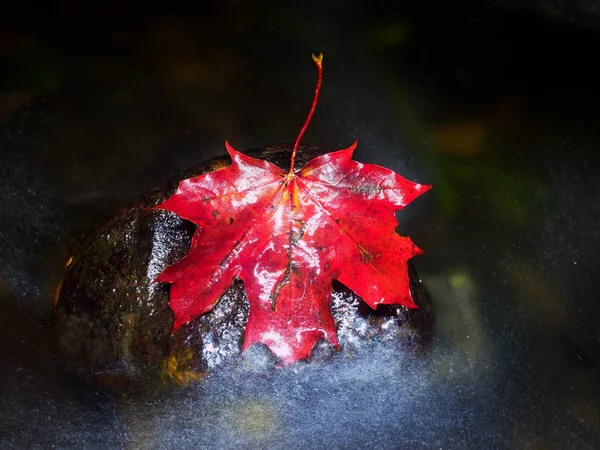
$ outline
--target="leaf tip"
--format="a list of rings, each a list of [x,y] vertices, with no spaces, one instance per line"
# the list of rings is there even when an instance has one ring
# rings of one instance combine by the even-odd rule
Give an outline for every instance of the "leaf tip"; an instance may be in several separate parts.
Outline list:
[[[432,189],[433,189],[434,185],[432,184],[419,184],[419,191],[422,193],[424,193]]]
[[[356,140],[346,149],[345,149],[350,155],[351,156],[356,148],[357,148],[358,144],[358,140]]]
[[[225,144],[225,146],[227,151],[232,158],[235,157],[233,156],[239,152],[233,148],[226,139]]]
[[[415,246],[412,257],[418,256],[423,254],[426,252],[420,248]]]
[[[352,158],[353,153],[355,149],[356,149],[358,144],[358,140],[355,140],[350,146],[344,149],[338,151],[333,153],[341,156],[343,161],[350,161]]]
[[[171,335],[177,334],[176,333],[184,323],[180,322],[176,317],[172,330],[171,331]]]
[[[411,295],[410,302],[411,303],[407,302],[407,303],[402,306],[404,306],[409,309],[418,309],[419,307],[414,301]]]
[[[407,247],[406,246],[409,255],[407,258],[407,260],[425,253],[422,249],[415,244],[410,237],[403,237],[405,240]]]

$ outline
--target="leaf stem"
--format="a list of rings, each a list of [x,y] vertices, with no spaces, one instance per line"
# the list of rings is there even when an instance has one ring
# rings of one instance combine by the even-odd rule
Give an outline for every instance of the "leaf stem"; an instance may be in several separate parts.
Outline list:
[[[305,122],[294,144],[291,159],[290,165],[290,169],[288,173],[288,177],[290,178],[294,176],[294,166],[296,155],[301,139],[305,132],[311,120],[317,105],[320,90],[322,82],[322,65],[323,55],[321,52],[318,56],[313,53],[312,58],[317,68],[318,72],[318,77],[316,86],[312,105]]]

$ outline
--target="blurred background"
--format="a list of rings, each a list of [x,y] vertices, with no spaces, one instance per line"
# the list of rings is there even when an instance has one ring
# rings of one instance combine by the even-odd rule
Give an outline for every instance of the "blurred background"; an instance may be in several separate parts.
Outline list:
[[[191,10],[173,3],[166,9],[152,3],[68,1],[35,5],[26,1],[2,9],[0,28],[0,448],[303,448],[598,448],[600,444],[600,286],[597,273],[600,262],[600,67],[600,2],[579,0],[469,2],[465,1],[358,1],[299,2],[233,1],[197,2]],[[51,304],[65,264],[69,241],[139,194],[192,165],[224,153],[224,139],[240,150],[272,143],[293,142],[310,106],[316,75],[310,54],[324,52],[324,81],[319,106],[304,141],[329,151],[344,148],[358,138],[357,160],[384,165],[413,180],[436,186],[400,213],[400,230],[427,252],[413,261],[432,297],[436,314],[435,343],[421,359],[376,354],[265,375],[240,369],[188,389],[147,399],[83,388],[57,369],[53,344]]]

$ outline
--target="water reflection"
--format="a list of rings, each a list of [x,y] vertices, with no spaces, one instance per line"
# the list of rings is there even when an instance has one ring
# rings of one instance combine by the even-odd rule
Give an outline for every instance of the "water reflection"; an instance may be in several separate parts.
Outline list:
[[[480,371],[484,371],[489,360],[490,345],[486,343],[486,328],[479,309],[481,303],[475,281],[467,269],[459,267],[442,275],[431,275],[423,274],[422,278],[432,296],[436,301],[436,323],[435,334],[447,353],[452,358],[443,358],[438,361],[439,365],[438,370],[440,376],[456,377],[465,376],[478,376]]]

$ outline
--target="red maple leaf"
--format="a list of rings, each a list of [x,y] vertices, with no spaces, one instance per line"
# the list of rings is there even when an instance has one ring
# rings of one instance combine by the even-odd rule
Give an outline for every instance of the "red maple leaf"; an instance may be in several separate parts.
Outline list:
[[[362,164],[351,159],[356,142],[348,148],[314,158],[303,169],[295,169],[294,162],[299,143],[315,110],[322,79],[322,55],[313,57],[319,73],[312,107],[294,146],[289,171],[285,171],[269,162],[252,158],[235,150],[225,142],[233,164],[229,167],[182,181],[174,195],[156,207],[170,211],[198,225],[188,255],[162,272],[155,281],[171,283],[170,305],[175,315],[174,332],[182,325],[211,310],[236,277],[243,281],[250,307],[243,348],[259,343],[266,344],[286,365],[308,357],[315,343],[322,338],[339,347],[330,306],[333,279],[337,279],[357,294],[374,309],[380,304],[398,304],[410,308],[418,307],[411,298],[406,260],[422,252],[411,240],[396,233],[397,222],[394,213],[431,188],[405,179],[391,170],[371,164]]]

